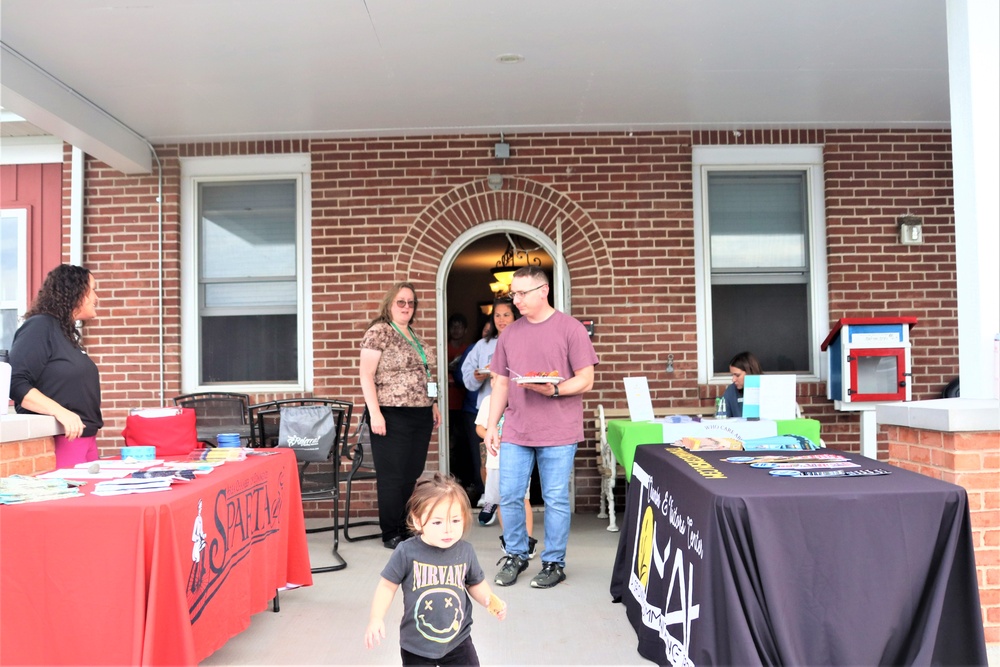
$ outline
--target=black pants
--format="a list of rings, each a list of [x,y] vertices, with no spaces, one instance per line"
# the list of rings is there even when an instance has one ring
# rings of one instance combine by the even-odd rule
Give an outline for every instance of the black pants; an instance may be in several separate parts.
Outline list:
[[[464,487],[473,484],[472,471],[473,462],[470,458],[466,424],[463,410],[449,410],[449,435],[450,471]]]
[[[402,665],[427,665],[432,666],[443,665],[474,666],[478,667],[480,664],[477,652],[473,644],[471,635],[457,646],[439,659],[432,659],[412,653],[401,647]]]
[[[383,541],[407,534],[406,521],[406,506],[415,484],[425,467],[433,425],[433,413],[431,407],[422,408],[385,406],[380,409],[386,421],[386,436],[371,433],[372,454],[376,469],[376,485],[378,501],[379,521]]]

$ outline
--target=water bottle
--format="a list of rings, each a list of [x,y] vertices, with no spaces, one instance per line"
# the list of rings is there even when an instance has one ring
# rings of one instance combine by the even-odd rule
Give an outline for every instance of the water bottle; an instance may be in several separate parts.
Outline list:
[[[0,415],[4,415],[8,413],[9,399],[11,376],[11,366],[9,363],[8,351],[5,349],[0,349]]]
[[[725,397],[720,397],[717,401],[715,417],[717,419],[723,419],[727,418]]]

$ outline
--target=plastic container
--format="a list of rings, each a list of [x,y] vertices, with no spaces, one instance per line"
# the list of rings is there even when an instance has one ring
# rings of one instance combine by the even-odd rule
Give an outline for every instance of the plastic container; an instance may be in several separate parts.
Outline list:
[[[122,460],[130,458],[137,460],[154,460],[156,455],[156,448],[152,446],[127,446],[121,448],[121,456]]]
[[[0,415],[8,414],[10,400],[11,366],[9,362],[8,351],[5,349],[0,349]]]
[[[217,435],[217,443],[218,447],[241,447],[241,441],[239,433],[222,433]]]

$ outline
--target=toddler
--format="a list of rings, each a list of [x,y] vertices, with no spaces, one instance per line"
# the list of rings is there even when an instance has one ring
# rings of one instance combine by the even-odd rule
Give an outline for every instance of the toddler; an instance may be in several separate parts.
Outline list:
[[[371,650],[385,635],[384,618],[398,588],[402,585],[404,612],[400,625],[402,665],[480,665],[471,637],[471,597],[502,621],[506,615],[506,604],[493,594],[471,545],[462,539],[467,526],[471,523],[471,507],[466,493],[453,477],[436,473],[431,477],[418,480],[407,506],[408,524],[414,536],[402,542],[393,552],[377,586],[365,635],[365,646]]]

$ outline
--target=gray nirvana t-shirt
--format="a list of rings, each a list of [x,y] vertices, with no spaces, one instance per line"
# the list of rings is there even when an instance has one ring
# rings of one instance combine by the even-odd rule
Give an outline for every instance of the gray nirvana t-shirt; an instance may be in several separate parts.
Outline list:
[[[465,588],[482,582],[485,577],[472,546],[463,539],[447,550],[427,545],[417,536],[402,542],[394,551],[380,576],[399,585],[403,593],[404,611],[400,626],[400,641],[402,648],[415,654],[434,659],[442,657],[471,634],[472,616],[472,601]]]

